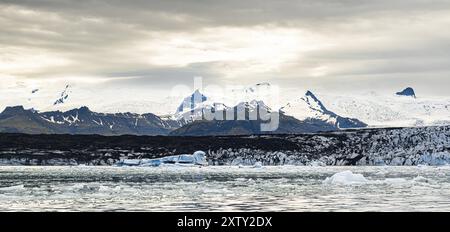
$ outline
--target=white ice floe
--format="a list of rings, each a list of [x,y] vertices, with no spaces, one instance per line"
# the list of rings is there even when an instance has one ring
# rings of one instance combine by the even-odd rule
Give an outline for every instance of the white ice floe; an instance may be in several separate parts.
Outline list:
[[[349,170],[337,173],[330,177],[326,178],[323,182],[324,184],[339,185],[343,185],[362,184],[366,183],[369,181],[361,174],[355,174],[350,171],[347,171]]]
[[[327,165],[323,162],[319,161],[313,161],[309,163],[309,166],[317,167],[321,166],[325,166]]]
[[[167,165],[188,166],[198,165],[201,166],[205,166],[208,164],[206,160],[206,153],[202,151],[196,151],[191,155],[187,154],[168,156],[156,159],[125,159],[118,162],[115,166],[132,166],[151,167],[155,167]]]
[[[322,183],[329,185],[351,185],[355,184],[357,185],[361,184],[384,185],[390,185],[395,186],[406,185],[410,186],[434,184],[436,182],[427,178],[420,176],[411,179],[403,178],[388,178],[372,180],[368,179],[361,174],[355,174],[350,171],[344,171],[335,174],[332,176],[325,179]]]
[[[13,186],[5,187],[0,187],[0,192],[8,192],[23,191],[25,189],[24,185],[17,185]]]
[[[412,182],[423,184],[435,184],[438,182],[436,181],[419,175],[411,180],[414,181]]]
[[[262,166],[263,166],[261,162],[257,161],[259,162],[257,162],[252,166],[255,168],[262,168]]]
[[[403,178],[386,178],[386,179],[380,182],[380,183],[385,184],[389,184],[393,185],[404,184],[409,183],[409,181]],[[373,183],[377,183],[376,181]]]

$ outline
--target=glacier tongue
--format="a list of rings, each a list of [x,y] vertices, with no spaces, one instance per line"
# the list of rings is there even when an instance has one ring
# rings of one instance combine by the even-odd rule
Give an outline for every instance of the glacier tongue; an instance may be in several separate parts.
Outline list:
[[[149,159],[178,154],[182,150],[203,150],[210,165],[232,165],[251,166],[259,162],[264,166],[280,165],[337,166],[398,166],[429,165],[438,166],[450,164],[450,126],[444,127],[401,128],[393,129],[369,129],[298,135],[227,136],[201,137],[196,138],[188,137],[159,137],[129,136],[121,137],[121,142],[117,143],[117,137],[41,135],[0,134],[0,138],[3,142],[0,148],[0,164],[23,165],[68,165],[73,164],[110,165],[122,159]],[[73,144],[82,147],[89,147],[89,149],[81,149],[73,154]],[[94,138],[98,143],[92,143]]]

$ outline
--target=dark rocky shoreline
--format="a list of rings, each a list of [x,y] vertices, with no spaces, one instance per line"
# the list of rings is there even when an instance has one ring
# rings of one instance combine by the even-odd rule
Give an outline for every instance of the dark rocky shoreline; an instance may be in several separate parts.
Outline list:
[[[368,129],[293,135],[222,136],[189,137],[153,136],[135,136],[131,135],[115,136],[85,135],[40,135],[18,134],[0,134],[0,165],[112,165],[121,159],[159,158],[163,156],[181,154],[185,153],[190,154],[198,150],[206,151],[210,164],[219,165],[250,165],[258,161],[266,165],[416,165],[421,164],[442,165],[450,161],[450,125],[439,127]]]

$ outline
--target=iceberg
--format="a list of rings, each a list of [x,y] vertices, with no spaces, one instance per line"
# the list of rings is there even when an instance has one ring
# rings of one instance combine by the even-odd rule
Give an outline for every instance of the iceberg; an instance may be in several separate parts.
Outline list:
[[[187,166],[205,166],[208,164],[206,160],[206,153],[202,151],[197,151],[192,154],[193,155],[185,154],[164,157],[155,159],[125,159],[121,160],[114,165],[119,166],[130,166],[151,167],[155,167],[168,165]]]
[[[253,166],[253,168],[262,168],[263,167],[262,163],[258,161],[259,162],[256,162]]]
[[[330,177],[327,177],[323,182],[323,184],[338,185],[343,185],[362,184],[366,183],[369,181],[361,174],[355,174],[350,171],[345,171],[337,173]]]

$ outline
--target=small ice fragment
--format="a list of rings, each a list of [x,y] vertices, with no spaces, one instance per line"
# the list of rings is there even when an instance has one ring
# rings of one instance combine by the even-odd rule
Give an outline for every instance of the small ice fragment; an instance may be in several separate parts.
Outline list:
[[[262,163],[258,161],[259,162],[257,162],[252,166],[255,168],[262,168]]]
[[[384,183],[389,184],[393,184],[391,185],[398,184],[403,184],[407,183],[407,180],[403,178],[386,178],[384,181]]]

